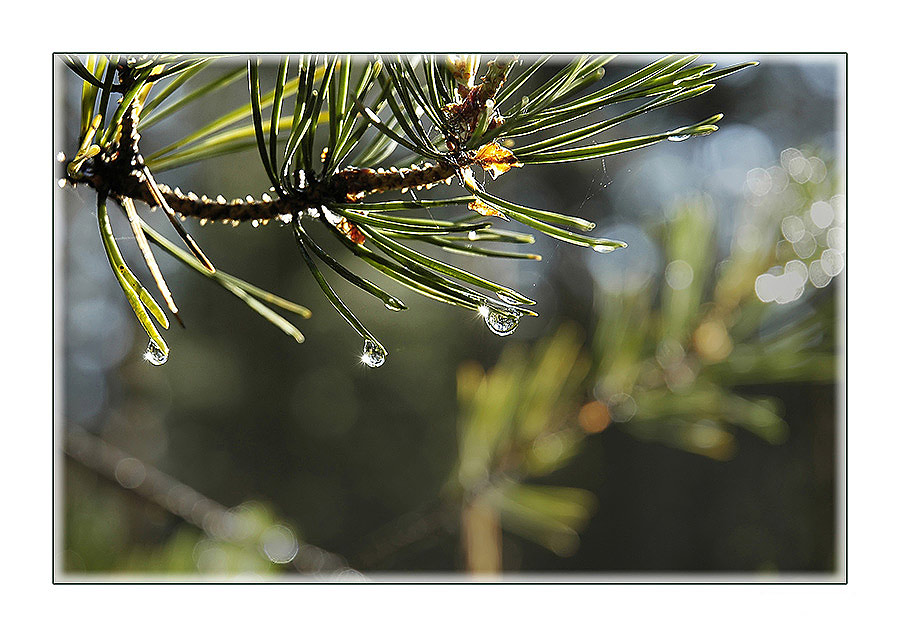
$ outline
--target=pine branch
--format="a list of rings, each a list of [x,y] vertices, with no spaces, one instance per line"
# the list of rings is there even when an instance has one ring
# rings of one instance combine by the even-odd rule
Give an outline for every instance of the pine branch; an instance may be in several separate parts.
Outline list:
[[[520,69],[517,56],[488,60],[479,79],[480,56],[465,56],[440,62],[434,57],[355,60],[352,56],[282,57],[272,91],[262,92],[258,59],[247,61],[248,102],[144,159],[140,151],[140,127],[159,123],[191,101],[214,94],[244,74],[231,68],[165,105],[180,87],[210,71],[209,59],[154,55],[124,59],[91,55],[85,64],[70,55],[64,61],[83,82],[81,144],[67,168],[66,183],[86,185],[121,202],[139,201],[161,207],[197,260],[213,274],[216,270],[178,220],[189,217],[208,222],[264,224],[274,220],[292,224],[304,259],[336,309],[366,341],[363,361],[374,351],[384,352],[377,340],[334,292],[314,264],[311,253],[363,290],[387,298],[377,285],[353,273],[312,242],[299,223],[304,216],[323,224],[365,263],[423,295],[480,313],[493,332],[509,334],[523,315],[536,314],[520,305],[534,303],[516,291],[411,249],[406,242],[425,242],[449,251],[483,257],[536,259],[540,256],[473,246],[476,241],[520,241],[520,235],[491,227],[499,220],[514,220],[557,239],[605,253],[625,245],[619,241],[576,233],[558,226],[591,231],[592,221],[499,199],[477,184],[471,171],[476,165],[496,178],[522,165],[589,160],[672,140],[677,141],[714,133],[720,114],[694,124],[634,137],[572,147],[625,121],[707,92],[720,79],[751,64],[713,71],[714,64],[693,65],[698,56],[667,56],[616,82],[596,89],[612,56],[577,56],[541,85],[518,98],[548,59],[544,57]],[[271,185],[270,192],[237,200],[186,193],[155,178],[157,171],[255,147]],[[388,214],[416,201],[365,202],[370,195],[426,189],[452,182],[455,176],[473,196],[431,201],[430,205],[465,204],[482,223],[446,220],[417,223],[416,217]],[[621,116],[572,128],[534,141],[513,152],[504,144],[511,138],[543,132],[577,120],[611,103],[644,100]],[[381,169],[370,162],[385,160],[398,144],[415,153],[409,165]],[[171,311],[176,307],[157,268],[153,275]],[[317,127],[328,128],[323,148],[317,148]],[[135,229],[142,227],[129,205],[129,220]],[[114,95],[121,95],[111,116],[106,112]],[[373,103],[367,95],[376,84],[380,88]],[[152,99],[148,99],[159,83],[169,83]],[[148,248],[142,253],[148,265],[155,264]],[[365,146],[356,149],[368,132],[374,137]],[[505,116],[498,109],[505,101],[512,104]],[[144,105],[153,115],[142,125]],[[466,285],[494,292],[496,299]],[[390,297],[389,308],[404,305]],[[355,157],[364,166],[350,165]]]

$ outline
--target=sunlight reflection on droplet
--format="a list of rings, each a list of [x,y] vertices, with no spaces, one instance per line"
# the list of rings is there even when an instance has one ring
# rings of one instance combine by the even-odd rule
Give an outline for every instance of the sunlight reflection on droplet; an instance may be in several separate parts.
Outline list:
[[[386,350],[379,344],[371,340],[366,339],[364,343],[364,348],[363,353],[360,358],[361,362],[369,367],[374,368],[379,367],[384,364],[387,354]]]
[[[668,264],[665,271],[665,278],[669,286],[676,290],[681,290],[687,288],[693,280],[693,269],[686,261],[680,260],[675,260]]]
[[[519,320],[518,316],[505,313],[493,308],[487,308],[483,306],[479,308],[479,313],[484,319],[485,323],[492,332],[500,336],[506,336],[512,334],[518,326]]]
[[[299,549],[298,542],[292,531],[286,527],[281,525],[270,526],[260,537],[260,545],[267,558],[274,563],[286,563],[291,561],[296,555]]]
[[[834,219],[834,211],[830,204],[824,201],[818,201],[813,203],[809,211],[810,217],[814,224],[820,228],[826,228],[831,224]]]
[[[159,366],[165,364],[168,359],[168,354],[161,349],[153,340],[149,340],[147,348],[142,358],[155,366]]]

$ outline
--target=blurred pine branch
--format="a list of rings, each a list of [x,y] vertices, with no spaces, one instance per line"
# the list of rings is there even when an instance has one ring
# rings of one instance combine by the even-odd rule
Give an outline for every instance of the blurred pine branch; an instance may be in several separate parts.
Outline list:
[[[92,511],[69,507],[67,554],[91,561],[85,570],[92,571],[105,564],[107,570],[146,575],[156,572],[171,573],[197,573],[210,577],[237,576],[243,573],[268,574],[298,573],[309,576],[340,580],[361,576],[349,567],[345,558],[303,541],[287,523],[277,518],[267,505],[259,502],[246,502],[233,507],[227,507],[199,493],[184,483],[78,427],[69,426],[66,433],[65,453],[82,466],[190,524],[171,535],[166,542],[153,548],[142,548],[125,553],[119,561],[107,555],[108,547],[102,543],[107,532],[90,531],[104,516],[94,516]],[[71,563],[62,565],[67,577],[78,579],[82,569]]]
[[[538,484],[541,478],[567,465],[578,453],[586,438],[615,426],[644,441],[655,442],[724,462],[736,453],[738,428],[773,444],[784,443],[789,433],[779,400],[747,386],[834,382],[836,373],[834,300],[827,287],[843,262],[841,185],[833,167],[794,148],[784,151],[781,166],[751,170],[747,178],[748,198],[728,253],[720,258],[716,248],[717,219],[706,196],[680,202],[654,232],[666,264],[658,278],[635,287],[621,285],[596,292],[597,321],[591,341],[583,347],[572,326],[564,326],[529,354],[515,346],[506,347],[498,363],[487,373],[474,361],[459,368],[457,379],[459,404],[459,462],[444,495],[461,508],[461,543],[471,574],[498,574],[503,568],[503,530],[527,538],[564,557],[578,550],[579,534],[596,510],[595,496],[585,489]],[[815,275],[819,269],[830,273],[828,277]]]

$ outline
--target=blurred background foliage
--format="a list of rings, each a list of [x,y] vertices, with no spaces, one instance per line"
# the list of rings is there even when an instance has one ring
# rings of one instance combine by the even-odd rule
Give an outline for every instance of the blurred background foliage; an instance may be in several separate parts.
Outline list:
[[[478,263],[484,272],[538,299],[540,315],[501,340],[468,314],[410,298],[411,313],[391,315],[372,303],[368,320],[393,343],[391,360],[378,371],[358,365],[358,347],[301,266],[287,228],[192,227],[215,264],[313,310],[300,346],[207,281],[161,259],[188,328],[168,334],[176,352],[164,367],[152,368],[140,359],[144,344],[98,250],[92,196],[79,190],[57,192],[56,217],[62,291],[56,297],[62,311],[60,437],[67,453],[57,474],[61,539],[58,566],[70,577],[94,574],[260,577],[301,573],[351,579],[378,572],[833,572],[837,567],[835,449],[842,274],[845,263],[841,105],[843,58],[761,56],[761,64],[696,101],[658,114],[662,125],[708,112],[725,112],[721,130],[707,138],[659,146],[589,164],[524,168],[495,182],[494,190],[535,206],[580,214],[598,222],[598,233],[627,241],[628,249],[601,255],[535,237],[543,262]],[[227,197],[265,190],[265,175],[250,151],[244,161],[231,159],[171,171],[167,182]],[[57,67],[58,132],[78,129],[79,81]],[[610,79],[627,75],[647,59],[624,55],[607,66]],[[178,125],[189,131],[216,114],[200,106],[187,108]],[[161,146],[175,133],[161,124],[144,141]],[[137,249],[122,227],[120,245],[134,263]],[[246,87],[235,87],[235,105],[246,100]],[[741,60],[710,57],[723,65]]]

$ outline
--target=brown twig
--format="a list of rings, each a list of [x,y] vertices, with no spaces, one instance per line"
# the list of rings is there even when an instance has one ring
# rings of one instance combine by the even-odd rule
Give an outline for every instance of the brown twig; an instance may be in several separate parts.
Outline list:
[[[443,182],[447,182],[462,169],[478,162],[474,152],[456,150],[437,163],[405,168],[376,169],[348,167],[338,171],[327,180],[319,183],[312,175],[304,188],[275,198],[266,192],[258,200],[251,197],[228,200],[221,195],[212,198],[157,183],[146,166],[138,147],[140,138],[137,123],[140,105],[135,105],[123,115],[119,138],[112,148],[85,161],[79,174],[66,177],[71,184],[86,184],[115,198],[129,198],[142,201],[151,206],[161,206],[169,212],[210,222],[223,222],[235,224],[242,222],[266,223],[276,219],[286,220],[295,212],[333,203],[350,203],[372,194],[413,189],[428,189]],[[468,91],[466,97],[447,107],[449,116],[459,125],[461,138],[452,141],[454,146],[460,146],[506,78],[511,62],[491,62],[481,83]]]

